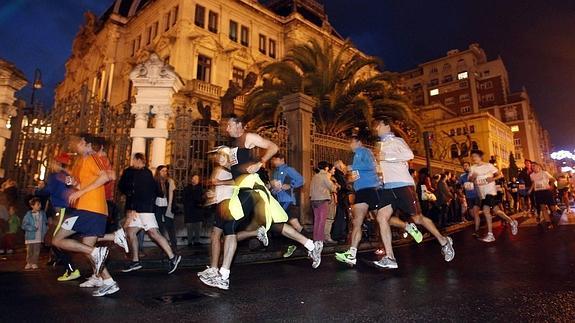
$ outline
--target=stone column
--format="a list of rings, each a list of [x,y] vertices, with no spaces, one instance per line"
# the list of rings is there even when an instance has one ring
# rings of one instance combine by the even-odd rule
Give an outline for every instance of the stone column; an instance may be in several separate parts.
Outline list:
[[[167,127],[173,101],[173,96],[184,86],[180,78],[170,65],[166,64],[153,52],[148,59],[134,68],[130,74],[130,78],[134,86],[136,93],[135,97],[136,101],[132,106],[131,113],[135,114],[135,125],[131,132],[131,137],[133,138],[132,153],[141,152],[146,152],[147,139],[152,139],[150,166],[155,167],[165,163],[166,147],[166,140],[168,137],[168,131]],[[154,128],[148,128],[148,118],[150,111],[154,116]]]
[[[130,135],[132,138],[132,154],[139,153],[145,153],[146,149],[146,130],[148,127],[148,117],[150,110],[150,106],[142,104],[137,104],[133,103],[130,112],[135,115],[135,122],[134,127],[135,128],[131,129]]]
[[[11,117],[17,116],[17,108],[13,105],[16,99],[14,94],[25,86],[27,83],[23,73],[19,70],[11,63],[0,58],[0,165],[2,165],[2,160],[4,153],[6,142],[11,136],[11,131],[6,126]],[[4,177],[5,170],[0,168],[0,177]]]
[[[311,140],[312,114],[314,108],[317,104],[315,98],[306,95],[302,93],[296,93],[284,97],[279,101],[283,109],[283,114],[287,122],[289,130],[289,141],[291,148],[289,154],[289,164],[301,173],[304,178],[305,182],[304,186],[300,189],[298,198],[300,213],[300,218],[303,224],[309,224],[313,223],[313,218],[311,211],[309,193],[309,186],[313,174],[310,162],[312,159],[312,144]]]
[[[171,105],[160,105],[156,106],[152,109],[152,113],[155,114],[155,120],[154,124],[155,136],[152,143],[152,155],[151,166],[156,167],[166,163],[166,157],[165,159],[166,149],[166,143],[168,136],[168,131],[167,127],[169,118],[172,112]]]

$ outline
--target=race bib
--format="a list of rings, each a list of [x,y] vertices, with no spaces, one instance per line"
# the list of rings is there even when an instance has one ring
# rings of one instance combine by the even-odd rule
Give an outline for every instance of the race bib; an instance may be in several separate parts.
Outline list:
[[[238,147],[235,147],[230,149],[230,155],[229,155],[231,166],[234,166],[238,164],[237,154],[238,150]]]
[[[517,188],[513,188],[511,191],[514,193],[515,193],[519,190]]]
[[[356,180],[360,178],[360,174],[358,170],[353,170],[352,173],[353,178],[357,179]]]
[[[546,185],[545,185],[541,183],[535,183],[535,190],[543,190],[547,188]]]
[[[519,184],[518,187],[520,190],[525,190],[526,188],[525,184]]]
[[[484,185],[488,184],[487,179],[487,177],[479,177],[476,179],[476,183],[479,185]]]
[[[474,184],[471,182],[465,182],[463,185],[464,189],[467,191],[473,191],[475,188]]]

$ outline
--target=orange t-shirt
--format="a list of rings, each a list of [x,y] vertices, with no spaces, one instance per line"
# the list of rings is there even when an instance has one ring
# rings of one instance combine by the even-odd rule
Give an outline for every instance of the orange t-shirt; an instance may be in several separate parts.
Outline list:
[[[94,156],[89,155],[87,156],[79,157],[73,167],[71,172],[74,177],[80,184],[80,188],[89,186],[92,183],[97,180],[103,170],[96,160]],[[105,188],[103,185],[86,193],[78,199],[73,207],[79,210],[84,210],[108,216],[108,212],[105,195]]]

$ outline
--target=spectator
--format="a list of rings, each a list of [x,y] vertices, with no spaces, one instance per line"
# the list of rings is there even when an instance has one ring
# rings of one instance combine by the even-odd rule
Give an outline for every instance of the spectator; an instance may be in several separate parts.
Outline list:
[[[174,217],[171,211],[171,207],[173,199],[173,193],[175,188],[171,185],[168,175],[168,168],[164,165],[159,165],[156,169],[154,178],[157,185],[156,210],[155,214],[157,223],[158,223],[160,232],[169,239],[171,248],[175,251],[177,248],[177,242],[175,232]]]
[[[25,232],[25,243],[27,247],[27,254],[25,270],[32,269],[38,269],[38,262],[40,251],[47,229],[47,221],[45,212],[41,208],[41,203],[39,198],[32,198],[29,202],[31,209],[26,214],[22,222],[22,228]]]
[[[331,238],[339,242],[345,242],[347,235],[347,224],[348,214],[350,207],[350,199],[351,191],[349,185],[347,184],[346,177],[347,167],[343,161],[339,160],[334,163],[335,169],[335,173],[333,177],[336,181],[338,185],[337,196],[337,207],[334,221],[331,232]]]
[[[338,200],[337,196],[337,192],[339,188],[337,181],[335,178],[335,170],[336,172],[335,166],[330,164],[329,169],[330,179],[335,186],[336,191],[331,194],[331,199],[329,203],[329,209],[325,227],[325,243],[336,244],[336,241],[331,238],[331,233],[337,210]]]
[[[447,172],[440,175],[440,178],[437,187],[437,205],[439,209],[439,216],[438,227],[445,227],[448,221],[449,206],[453,197],[453,195],[448,185],[447,180],[450,173]]]
[[[418,196],[422,210],[422,213],[427,216],[430,216],[431,210],[434,205],[435,199],[436,198],[434,194],[435,190],[432,184],[431,178],[429,172],[428,168],[423,168],[419,170],[419,175],[417,189]]]
[[[16,207],[12,206],[8,209],[9,216],[7,222],[7,228],[3,237],[2,241],[2,245],[0,250],[0,254],[10,254],[14,253],[16,243],[17,233],[20,228],[21,224],[20,218],[16,215]]]
[[[201,227],[205,212],[203,206],[205,201],[204,196],[204,190],[201,184],[199,175],[193,174],[190,179],[190,183],[185,187],[183,192],[184,208],[184,214],[187,231],[188,246],[192,246],[196,244],[200,243]]]
[[[331,180],[331,176],[329,172],[329,164],[325,161],[318,162],[318,172],[313,177],[310,186],[311,203],[314,215],[313,241],[325,241],[325,225],[329,210],[329,203],[331,199],[332,193],[336,192],[336,187]]]

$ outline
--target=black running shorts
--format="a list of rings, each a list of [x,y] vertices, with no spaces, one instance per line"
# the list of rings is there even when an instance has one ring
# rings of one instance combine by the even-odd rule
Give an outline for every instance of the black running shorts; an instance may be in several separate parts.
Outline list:
[[[487,206],[491,208],[499,205],[500,204],[500,200],[498,199],[496,195],[492,195],[488,194],[481,201],[481,207],[483,207]]]
[[[383,189],[383,206],[391,205],[394,211],[399,210],[404,213],[410,216],[414,216],[421,213],[421,209],[419,203],[415,187],[413,186],[405,186],[396,188]]]
[[[553,192],[550,190],[541,190],[539,191],[535,191],[534,194],[534,198],[537,206],[543,205],[552,206],[557,205],[553,196]]]
[[[382,208],[388,204],[382,204],[382,192],[380,188],[364,188],[366,189],[361,189],[355,192],[355,204],[363,204],[361,203],[367,204],[370,211],[377,210]]]

